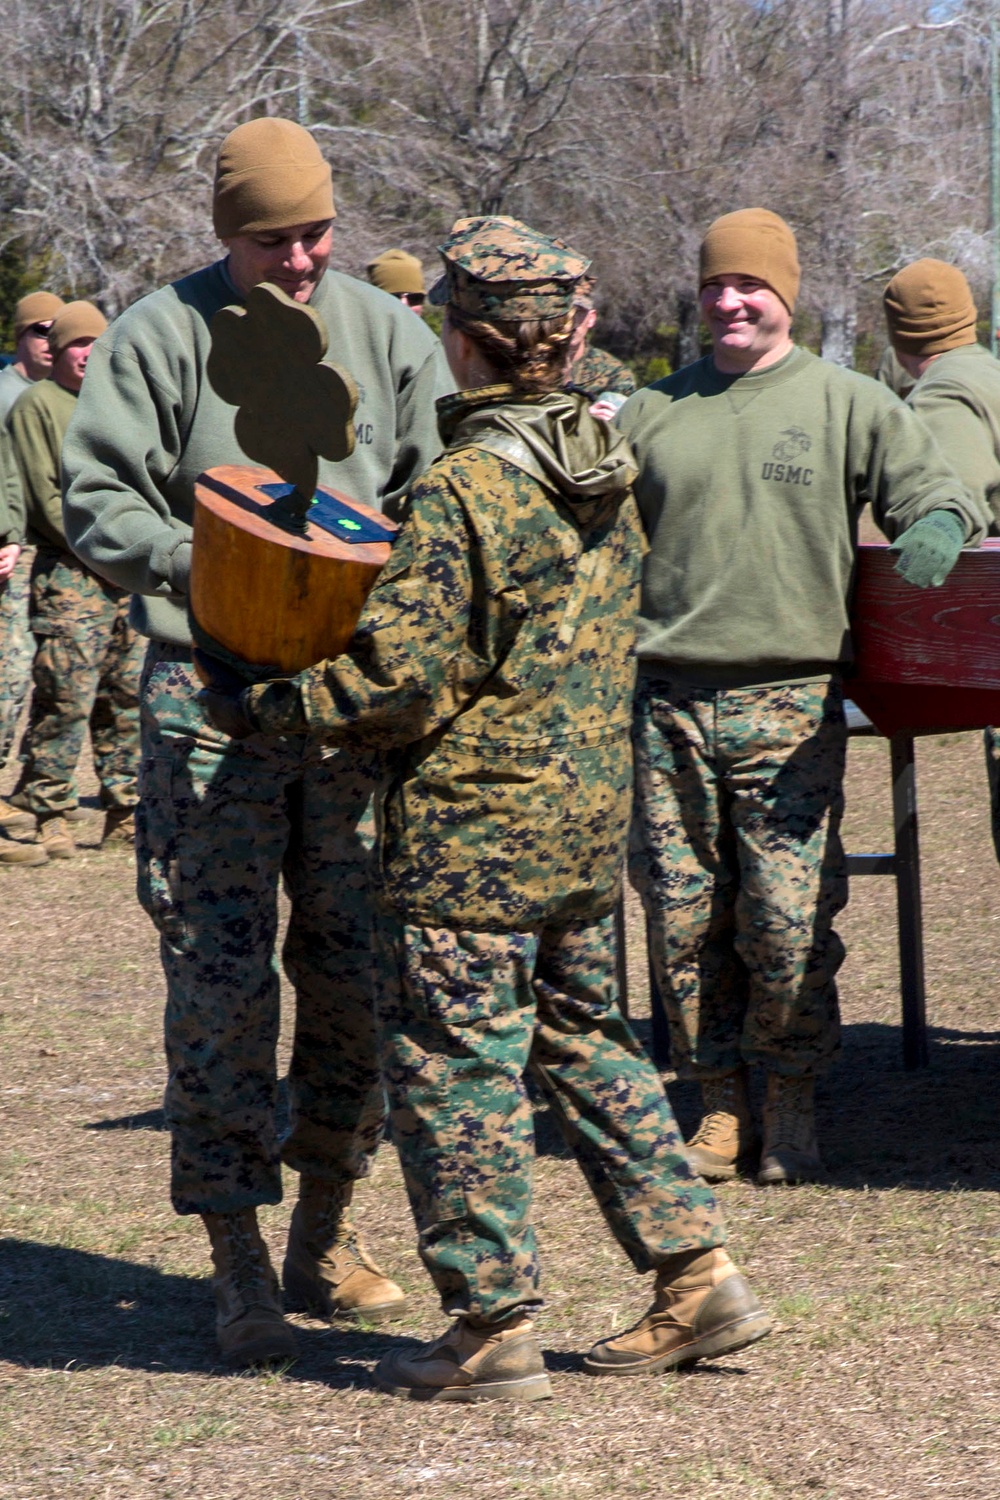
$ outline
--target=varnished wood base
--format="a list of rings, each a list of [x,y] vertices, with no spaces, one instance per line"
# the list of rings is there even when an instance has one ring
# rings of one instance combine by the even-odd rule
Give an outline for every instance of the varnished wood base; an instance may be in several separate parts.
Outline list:
[[[344,650],[354,630],[365,599],[391,552],[390,542],[346,542],[308,521],[301,537],[282,529],[267,517],[272,501],[259,486],[283,483],[275,472],[261,468],[225,466],[206,471],[196,483],[190,596],[192,611],[199,628],[230,652],[248,663],[294,674]],[[324,487],[359,516],[373,518],[393,533],[398,528],[365,505]]]

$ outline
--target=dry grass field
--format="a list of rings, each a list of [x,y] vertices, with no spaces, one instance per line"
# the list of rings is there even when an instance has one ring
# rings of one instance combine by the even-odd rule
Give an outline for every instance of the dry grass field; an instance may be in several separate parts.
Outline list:
[[[442,1319],[413,1249],[412,1227],[392,1149],[384,1148],[358,1214],[378,1255],[412,1294],[412,1314],[388,1333],[300,1320],[302,1358],[281,1373],[228,1375],[213,1363],[207,1257],[199,1222],[173,1217],[166,1196],[168,1141],[160,1119],[162,986],[153,932],[134,901],[130,856],[84,848],[76,861],[0,874],[0,1037],[0,1497],[4,1500],[385,1500],[637,1496],[692,1500],[925,1500],[1000,1492],[1000,1242],[998,1125],[1000,908],[978,735],[949,735],[918,744],[932,1066],[918,1075],[901,1070],[893,882],[858,879],[841,925],[850,951],[843,977],[844,1053],[821,1093],[822,1138],[832,1177],[826,1186],[764,1191],[745,1181],[723,1189],[736,1254],[778,1320],[776,1333],[759,1347],[685,1374],[640,1381],[593,1380],[580,1371],[579,1356],[595,1337],[633,1318],[647,1293],[610,1240],[577,1175],[540,1118],[536,1209],[547,1274],[543,1332],[556,1398],[540,1404],[431,1407],[391,1400],[373,1389],[370,1367],[392,1341],[436,1334]],[[883,742],[854,741],[850,754],[848,847],[889,847],[888,751]],[[634,1013],[644,1015],[642,930],[631,907],[630,958]],[[266,1235],[280,1259],[287,1206],[264,1211]],[[669,1084],[682,1122],[692,1117],[689,1091]]]

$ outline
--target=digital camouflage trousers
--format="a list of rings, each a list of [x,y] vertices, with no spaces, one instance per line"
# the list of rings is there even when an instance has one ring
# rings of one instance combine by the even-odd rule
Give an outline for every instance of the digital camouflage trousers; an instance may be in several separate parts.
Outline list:
[[[364,1176],[385,1127],[384,1096],[378,1073],[373,996],[372,913],[366,872],[373,831],[372,796],[378,774],[377,758],[330,750],[306,736],[255,736],[232,742],[207,724],[195,696],[200,687],[187,650],[153,642],[143,672],[141,802],[136,818],[139,898],[159,931],[167,991],[165,1037],[168,1071],[164,1108],[172,1135],[172,1200],[179,1213],[223,1212],[281,1200],[280,1162],[330,1181]],[[290,1129],[282,1141],[276,1124],[279,978],[275,955],[280,881],[292,905],[282,961],[296,995],[294,1039],[289,1073]]]
[[[31,575],[31,626],[37,645],[32,672],[34,693],[20,785],[27,806],[41,818],[69,811],[78,803],[76,772],[88,725],[102,806],[109,809],[133,809],[138,798],[139,734],[139,683],[143,654],[142,643],[127,621],[129,595],[92,574],[68,554],[39,546]]]
[[[34,548],[27,547],[22,550],[11,576],[4,582],[0,582],[0,770],[6,763],[12,747],[22,709],[30,685],[35,646],[29,623],[30,576],[34,557]]]
[[[416,927],[381,912],[378,921],[378,1008],[392,1127],[419,1236],[419,1251],[448,1313],[464,1312],[490,1319],[539,1300],[539,1263],[532,1221],[533,1116],[522,1075],[528,1066],[551,1106],[615,1237],[640,1272],[650,1270],[678,1251],[725,1242],[721,1212],[706,1184],[691,1171],[660,1079],[618,1009],[613,917],[588,926],[550,927],[538,933],[497,934]]]
[[[846,746],[842,688],[838,682],[728,690],[700,689],[662,679],[642,678],[637,693],[634,722],[636,796],[629,852],[629,876],[646,909],[652,963],[669,1022],[673,1067],[684,1077],[706,1077],[732,1070],[743,1060],[786,1075],[810,1075],[824,1068],[839,1050],[839,1018],[835,977],[845,951],[832,923],[847,901],[846,863],[840,838]]]

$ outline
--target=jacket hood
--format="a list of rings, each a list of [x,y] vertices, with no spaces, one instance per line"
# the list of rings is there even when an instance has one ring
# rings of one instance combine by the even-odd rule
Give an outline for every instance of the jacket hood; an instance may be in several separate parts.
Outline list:
[[[590,397],[578,391],[557,391],[534,397],[514,392],[510,385],[498,385],[444,397],[437,404],[441,436],[449,451],[472,446],[492,451],[525,471],[561,497],[572,510],[578,525],[588,527],[609,520],[629,493],[638,470],[628,441],[612,424],[589,415]]]

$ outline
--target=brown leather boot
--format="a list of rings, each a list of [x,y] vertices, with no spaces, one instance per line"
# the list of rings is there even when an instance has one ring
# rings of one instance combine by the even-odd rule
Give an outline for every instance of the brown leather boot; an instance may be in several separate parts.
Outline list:
[[[719,1076],[702,1079],[701,1085],[704,1113],[699,1127],[686,1146],[686,1154],[691,1165],[702,1177],[711,1182],[730,1180],[735,1177],[740,1163],[753,1158],[760,1144],[749,1100],[747,1068],[742,1065],[736,1069]]]
[[[329,1182],[305,1174],[301,1175],[299,1198],[292,1215],[283,1273],[286,1302],[290,1309],[308,1311],[326,1317],[348,1314],[376,1322],[401,1315],[407,1304],[403,1290],[383,1273],[369,1255],[348,1213],[354,1186],[353,1182]]]
[[[532,1320],[521,1310],[500,1323],[474,1326],[468,1318],[458,1318],[444,1335],[411,1351],[393,1351],[382,1358],[374,1372],[377,1384],[384,1392],[417,1400],[474,1402],[494,1399],[539,1400],[553,1395]]]
[[[72,832],[66,820],[60,815],[50,815],[39,823],[33,840],[17,843],[11,841],[0,848],[0,862],[9,865],[27,866],[44,864],[51,859],[74,857],[77,851]]]
[[[673,1257],[656,1275],[654,1301],[641,1320],[623,1333],[598,1342],[584,1358],[584,1368],[593,1374],[627,1376],[650,1374],[693,1364],[699,1359],[729,1354],[763,1338],[771,1330],[771,1321],[724,1249],[718,1248]]]
[[[115,808],[106,810],[100,846],[117,845],[132,848],[135,841],[135,823],[134,808]]]
[[[815,1081],[813,1077],[787,1077],[769,1071],[764,1112],[764,1140],[757,1180],[762,1185],[816,1181],[825,1177],[825,1169],[818,1151],[815,1128],[814,1099]]]
[[[236,1367],[295,1359],[298,1350],[294,1331],[283,1317],[277,1278],[271,1265],[267,1249],[260,1235],[254,1208],[202,1216],[210,1237],[215,1274],[213,1282],[217,1310],[216,1334],[223,1361]]]
[[[30,811],[17,806],[6,800],[0,798],[0,831],[9,834],[27,834],[34,831],[36,824],[35,815]]]

